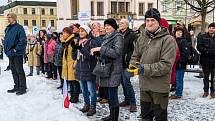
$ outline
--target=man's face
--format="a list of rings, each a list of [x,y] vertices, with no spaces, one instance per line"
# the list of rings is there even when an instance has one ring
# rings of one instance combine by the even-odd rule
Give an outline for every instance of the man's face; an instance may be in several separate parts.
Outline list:
[[[9,23],[11,24],[15,22],[15,20],[10,16],[12,15],[7,15],[8,24]]]
[[[106,33],[111,33],[115,31],[115,30],[111,25],[107,24],[105,24],[105,27]]]
[[[146,18],[146,22],[145,20],[146,25],[146,29],[150,32],[154,32],[158,29],[159,25],[159,23],[156,19],[152,18]]]
[[[215,34],[215,27],[209,27],[208,29],[208,33],[211,34]]]
[[[119,23],[119,29],[122,30],[127,29],[128,26],[124,20],[121,20]]]

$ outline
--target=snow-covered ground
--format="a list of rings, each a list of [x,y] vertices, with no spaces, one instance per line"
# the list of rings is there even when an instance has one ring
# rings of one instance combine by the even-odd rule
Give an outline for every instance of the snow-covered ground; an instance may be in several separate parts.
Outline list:
[[[13,87],[13,82],[12,75],[10,71],[3,71],[8,64],[8,60],[5,57],[5,60],[0,60],[1,73],[0,78],[0,121],[91,121],[99,121],[103,117],[109,114],[108,106],[107,104],[103,105],[97,104],[97,114],[92,117],[87,117],[78,110],[83,106],[83,97],[80,98],[80,103],[76,104],[71,104],[69,109],[65,109],[62,104],[63,98],[60,90],[55,89],[59,84],[59,82],[55,80],[49,80],[41,76],[27,77],[27,82],[28,90],[27,94],[19,96],[12,94],[7,93],[7,90]],[[202,79],[196,78],[193,73],[185,73],[184,94],[183,98],[180,100],[170,100],[168,111],[169,121],[215,121],[215,99],[205,98],[200,98],[203,92],[203,88]],[[120,121],[135,121],[139,119],[135,118],[140,114],[139,95],[139,91],[138,82],[134,78],[132,82],[134,86],[135,92],[137,92],[136,96],[137,98],[138,112],[134,113],[129,113],[127,108],[120,108]],[[119,98],[122,102],[123,98],[122,88],[119,88]],[[26,63],[24,66],[26,74],[28,74],[29,69]]]

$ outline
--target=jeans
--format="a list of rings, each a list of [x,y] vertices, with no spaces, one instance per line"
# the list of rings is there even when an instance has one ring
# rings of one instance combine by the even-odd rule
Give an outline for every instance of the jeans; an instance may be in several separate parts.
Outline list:
[[[122,77],[123,75],[123,79],[121,83],[123,88],[123,91],[125,98],[126,101],[129,101],[130,104],[136,105],[136,101],[135,94],[133,87],[130,80],[130,77],[126,76],[126,75],[123,71]]]
[[[177,69],[176,72],[176,94],[175,92],[176,96],[182,96],[183,92],[183,82],[185,70],[183,69]]]
[[[203,78],[204,86],[204,92],[208,92],[209,88],[209,82],[211,82],[211,86],[210,89],[211,93],[214,93],[214,67],[212,66],[206,66],[208,67],[202,66],[203,71],[204,75],[204,80]],[[209,80],[209,76],[211,75],[211,80]]]
[[[25,73],[23,67],[23,56],[15,56],[13,57],[9,57],[9,64],[12,72],[14,83],[14,85],[15,83],[14,88],[21,90],[26,90],[27,88],[26,84],[26,80]]]
[[[94,107],[96,107],[96,101],[97,97],[96,92],[96,81],[92,81],[88,80],[90,81],[85,81],[81,80],[80,83],[84,99],[84,101],[86,105],[90,105]]]
[[[119,107],[118,92],[118,87],[106,87],[108,95],[108,101],[110,110],[112,108]]]

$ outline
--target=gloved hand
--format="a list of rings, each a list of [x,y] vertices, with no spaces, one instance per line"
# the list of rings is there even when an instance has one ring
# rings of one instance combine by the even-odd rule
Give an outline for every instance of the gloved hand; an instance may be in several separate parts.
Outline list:
[[[144,64],[135,63],[137,64],[134,64],[136,65],[130,64],[128,69],[124,70],[127,72],[125,72],[127,76],[132,77],[137,76],[135,75],[140,75],[144,73]]]
[[[126,69],[126,75],[130,77],[134,77],[134,76],[143,74],[144,72],[144,64],[142,64],[136,63],[135,65],[131,64],[130,64],[128,69]]]

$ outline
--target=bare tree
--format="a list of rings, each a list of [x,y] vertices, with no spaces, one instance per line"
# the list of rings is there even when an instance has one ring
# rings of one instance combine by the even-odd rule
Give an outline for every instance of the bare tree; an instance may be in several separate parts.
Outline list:
[[[186,4],[190,6],[191,9],[199,13],[200,13],[201,17],[201,21],[202,19],[201,24],[202,24],[201,27],[201,32],[204,32],[206,25],[205,20],[206,22],[206,15],[211,12],[215,9],[215,0],[184,0]]]

